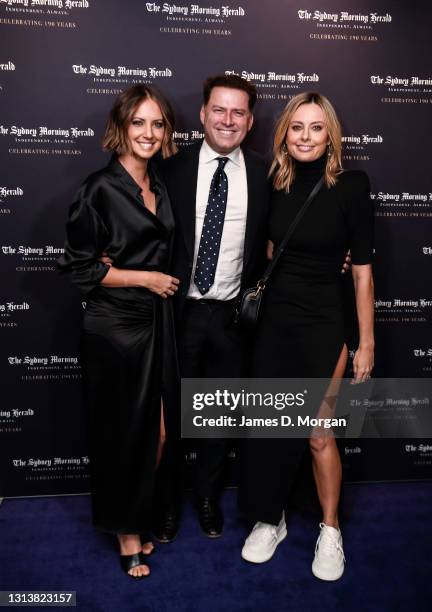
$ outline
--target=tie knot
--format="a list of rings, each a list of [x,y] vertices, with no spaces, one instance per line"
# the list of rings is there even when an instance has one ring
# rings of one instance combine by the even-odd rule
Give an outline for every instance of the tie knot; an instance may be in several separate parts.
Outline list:
[[[229,160],[229,158],[227,157],[217,157],[218,165],[218,170],[223,170],[226,164]]]

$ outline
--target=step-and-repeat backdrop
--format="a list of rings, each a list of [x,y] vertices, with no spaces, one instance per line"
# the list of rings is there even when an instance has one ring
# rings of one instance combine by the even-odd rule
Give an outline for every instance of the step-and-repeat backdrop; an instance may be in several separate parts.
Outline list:
[[[85,492],[89,489],[88,468],[89,464],[78,349],[81,317],[85,304],[68,280],[57,275],[54,264],[62,250],[65,220],[74,191],[86,175],[108,162],[100,146],[106,117],[116,95],[129,85],[140,82],[157,85],[171,100],[177,112],[176,143],[185,148],[203,136],[199,118],[202,81],[209,75],[225,72],[239,74],[256,84],[259,92],[255,126],[247,144],[265,154],[269,153],[275,119],[291,96],[305,90],[318,90],[333,100],[344,126],[344,166],[368,171],[376,204],[376,264],[377,376],[429,377],[432,369],[431,327],[432,201],[430,170],[432,131],[431,6],[427,0],[410,3],[372,0],[344,2],[333,0],[239,0],[224,2],[149,2],[137,0],[0,0],[0,378],[0,496]],[[430,440],[353,440],[341,444],[347,480],[417,479],[431,477],[432,448]]]

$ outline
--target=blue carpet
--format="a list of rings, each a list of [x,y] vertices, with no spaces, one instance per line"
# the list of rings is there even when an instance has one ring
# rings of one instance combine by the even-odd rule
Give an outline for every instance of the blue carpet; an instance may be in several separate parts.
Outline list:
[[[334,583],[321,582],[312,576],[310,568],[318,527],[313,517],[293,513],[288,524],[288,536],[269,563],[255,566],[242,561],[239,554],[246,532],[236,513],[236,491],[227,489],[222,500],[227,524],[222,539],[210,540],[200,532],[190,503],[186,505],[181,531],[176,541],[168,545],[159,545],[151,559],[152,576],[146,580],[136,583],[120,572],[114,539],[94,532],[89,521],[89,500],[88,496],[21,499],[6,499],[0,507],[0,589],[5,590],[76,590],[78,610],[107,612],[140,611],[164,612],[185,611],[191,612],[272,611],[398,611],[432,609],[431,524],[432,482],[356,485],[345,486],[345,504],[349,518],[343,530],[347,567],[342,579]]]

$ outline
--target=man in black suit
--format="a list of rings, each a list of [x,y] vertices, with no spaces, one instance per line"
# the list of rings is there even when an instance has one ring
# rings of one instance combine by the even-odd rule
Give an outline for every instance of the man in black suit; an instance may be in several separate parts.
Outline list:
[[[176,317],[181,377],[239,377],[245,374],[247,341],[233,324],[234,305],[240,290],[256,283],[265,266],[266,232],[269,194],[266,165],[254,154],[241,146],[253,123],[253,110],[257,96],[255,86],[236,75],[221,75],[209,79],[204,83],[202,108],[200,114],[205,136],[202,142],[188,147],[164,163],[163,172],[176,220],[176,238],[172,275],[180,279],[180,287],[176,297]],[[195,491],[196,505],[201,526],[207,537],[219,537],[223,528],[223,517],[218,504],[222,474],[228,447],[227,439],[198,440]],[[159,503],[154,533],[161,542],[172,541],[177,533],[179,521],[178,504],[174,496],[175,468],[180,463],[178,447],[168,441],[160,470]]]

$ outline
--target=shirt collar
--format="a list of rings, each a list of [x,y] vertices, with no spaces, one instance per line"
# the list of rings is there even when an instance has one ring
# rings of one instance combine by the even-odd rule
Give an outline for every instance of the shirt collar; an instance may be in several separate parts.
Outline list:
[[[109,163],[112,172],[121,178],[126,185],[134,192],[137,197],[141,198],[141,187],[137,184],[133,178],[120,162],[117,155],[113,155]],[[150,180],[150,190],[157,194],[160,192],[160,181],[153,162],[149,159],[147,170]]]
[[[239,166],[241,165],[240,156],[241,150],[239,146],[228,154],[222,155],[213,150],[208,143],[204,140],[201,147],[200,154],[200,161],[203,163],[209,163],[219,157],[226,157],[236,165]]]

